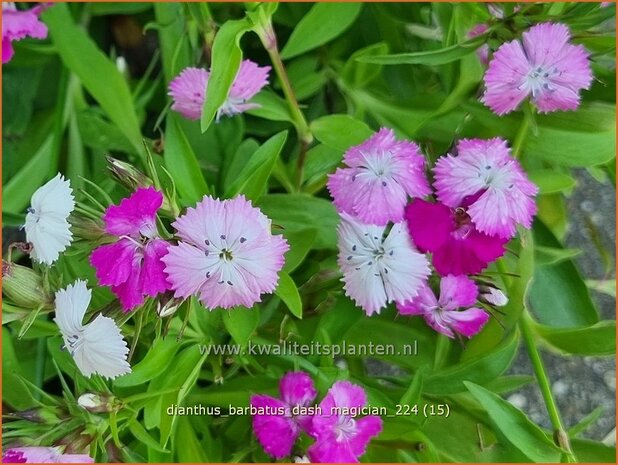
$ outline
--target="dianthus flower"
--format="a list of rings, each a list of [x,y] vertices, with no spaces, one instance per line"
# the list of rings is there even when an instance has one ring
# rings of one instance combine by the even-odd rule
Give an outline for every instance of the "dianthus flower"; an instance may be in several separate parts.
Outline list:
[[[512,157],[505,140],[498,138],[488,140],[474,139],[461,139],[457,145],[457,157],[449,154],[439,159],[434,166],[436,194],[440,202],[452,208],[460,207],[467,202],[466,212],[477,230],[489,235],[510,239],[515,235],[518,223],[529,229],[536,210],[534,197],[539,189],[527,178],[518,161]]]
[[[401,222],[408,197],[421,197],[430,193],[430,187],[424,173],[425,160],[419,148],[415,143],[407,141],[397,141],[392,130],[383,128],[361,144],[350,148],[344,155],[343,160],[346,166],[338,169],[335,173],[329,176],[328,187],[338,211],[355,217],[363,223],[385,226],[389,221]]]
[[[217,307],[228,308],[241,305],[249,308],[261,300],[261,294],[274,292],[279,279],[278,274],[284,263],[284,253],[290,248],[283,236],[271,234],[271,221],[257,208],[242,196],[233,199],[219,200],[206,195],[194,208],[190,208],[173,223],[181,240],[178,244],[169,248],[169,254],[162,259],[166,265],[165,271],[176,297],[186,298],[191,295],[198,295],[202,303],[211,310]]]
[[[400,302],[409,300],[415,296],[422,283],[430,273],[426,257],[418,252],[412,244],[403,222],[394,224],[388,232],[386,227],[364,224],[344,213],[338,226],[339,246],[339,255],[338,262],[343,274],[345,293],[366,311],[367,315],[377,313],[391,301]]]
[[[131,310],[143,303],[146,295],[154,297],[170,288],[164,271],[164,264],[160,259],[167,253],[168,243],[159,237],[156,224],[156,214],[163,202],[163,194],[152,187],[137,189],[130,197],[123,199],[119,205],[110,206],[103,217],[106,233],[117,237],[117,241],[111,244],[101,246],[94,250],[89,261],[95,269],[99,284],[110,287],[119,299],[125,311]]]
[[[173,100],[172,109],[180,113],[186,118],[194,120],[200,119],[206,95],[206,91],[209,79],[209,72],[202,68],[188,67],[169,83],[169,94]],[[269,66],[261,67],[250,60],[244,60],[241,64],[238,73],[235,78],[226,100],[218,110],[216,115],[217,121],[222,115],[231,116],[260,106],[256,104],[247,102],[253,97],[268,83]]]
[[[279,386],[281,400],[267,395],[251,395],[250,404],[257,408],[269,407],[274,411],[282,411],[281,415],[275,414],[253,415],[253,430],[258,440],[266,452],[277,460],[289,455],[296,440],[302,431],[309,433],[312,417],[307,415],[295,415],[293,408],[303,408],[308,406],[315,400],[317,393],[312,380],[305,372],[288,372],[281,380]]]
[[[515,110],[526,97],[530,96],[539,112],[544,113],[560,110],[574,110],[579,106],[580,98],[579,91],[590,87],[593,78],[589,61],[589,54],[582,45],[574,45],[570,43],[570,31],[564,24],[543,23],[534,26],[524,33],[521,41],[517,40],[505,43],[494,53],[484,77],[485,91],[481,100],[497,114],[502,115]]]
[[[346,381],[336,381],[319,405],[321,414],[313,417],[311,434],[317,441],[307,450],[310,461],[314,463],[357,463],[359,457],[363,455],[370,440],[382,431],[382,421],[380,417],[372,415],[361,417],[353,416],[348,412],[354,409],[361,409],[367,405],[367,399],[363,388]]]
[[[21,40],[27,37],[39,39],[46,39],[48,32],[47,26],[39,20],[39,16],[47,7],[47,5],[38,5],[28,10],[17,10],[13,2],[2,2],[2,64],[7,63],[12,59],[14,52],[12,42]]]
[[[7,449],[4,451],[1,462],[4,463],[94,463],[94,461],[89,455],[83,454],[62,454],[59,449],[54,447],[16,447]]]
[[[401,315],[414,315],[423,316],[427,324],[435,330],[451,338],[455,337],[456,332],[468,338],[478,333],[489,319],[489,314],[480,308],[474,307],[478,294],[478,289],[475,283],[467,277],[449,275],[442,278],[440,284],[440,295],[438,299],[427,283],[423,285],[417,297],[408,302],[396,305]]]

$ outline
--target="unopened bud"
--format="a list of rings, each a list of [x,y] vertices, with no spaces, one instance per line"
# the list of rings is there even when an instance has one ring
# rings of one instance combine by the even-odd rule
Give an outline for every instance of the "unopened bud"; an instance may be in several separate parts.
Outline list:
[[[148,187],[154,184],[152,180],[132,165],[109,156],[107,156],[108,167],[113,176],[123,185],[131,190],[134,190],[139,187]]]
[[[480,298],[490,304],[496,306],[500,307],[506,305],[508,302],[508,298],[501,290],[494,287],[488,286],[482,286]]]
[[[92,413],[100,413],[109,412],[114,409],[114,400],[116,399],[111,396],[102,394],[90,393],[85,393],[79,397],[77,402],[79,406],[88,411]]]
[[[90,218],[77,214],[72,217],[72,232],[76,238],[92,242],[101,242],[106,235],[102,222],[98,222]]]
[[[55,408],[50,407],[40,408],[36,407],[38,408],[34,408],[18,412],[14,412],[7,414],[9,418],[17,418],[35,423],[55,424],[59,421],[58,414]]]
[[[42,277],[30,268],[2,260],[2,291],[15,305],[24,308],[50,307],[53,302],[53,298],[45,289]]]
[[[164,296],[161,300],[157,302],[157,311],[156,309],[157,314],[160,318],[164,318],[172,315],[176,313],[183,301],[179,299],[174,298],[170,298],[166,301]]]
[[[55,445],[65,447],[64,452],[66,454],[86,454],[94,438],[91,434],[87,433],[81,429],[78,429],[61,438]]]

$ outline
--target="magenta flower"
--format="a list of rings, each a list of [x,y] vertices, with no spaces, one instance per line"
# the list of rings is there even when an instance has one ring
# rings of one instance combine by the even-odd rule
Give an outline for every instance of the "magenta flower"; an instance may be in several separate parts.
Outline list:
[[[28,10],[17,10],[14,3],[10,2],[2,2],[2,64],[7,63],[12,59],[14,52],[12,42],[21,40],[27,37],[39,39],[45,39],[48,33],[47,26],[39,20],[39,15],[49,6],[42,4]]]
[[[198,293],[203,304],[210,309],[218,307],[229,308],[240,305],[251,307],[261,300],[261,293],[271,293],[277,288],[278,274],[284,264],[284,254],[289,248],[287,241],[280,235],[272,235],[271,230],[271,221],[242,196],[233,199],[219,200],[206,195],[194,208],[190,208],[173,223],[181,240],[178,245],[169,247],[169,254],[163,258],[175,296],[184,298]]]
[[[452,208],[439,203],[432,203],[419,199],[414,199],[406,208],[406,218],[408,229],[414,243],[421,252],[432,252],[432,262],[437,272],[442,276],[450,274],[476,274],[485,269],[487,265],[503,255],[505,250],[506,239],[481,233],[476,228],[467,212],[467,206]]]
[[[534,26],[523,34],[522,41],[515,40],[504,44],[495,52],[484,77],[486,90],[481,100],[497,114],[501,115],[514,111],[526,97],[530,96],[539,112],[544,113],[559,110],[574,110],[579,106],[580,98],[579,91],[590,87],[593,78],[589,61],[589,54],[582,45],[574,45],[570,43],[570,33],[568,27],[562,24],[543,23]]]
[[[422,197],[430,193],[430,187],[424,173],[425,160],[419,148],[415,143],[407,141],[397,141],[392,130],[383,128],[361,144],[348,149],[343,158],[346,167],[337,169],[335,173],[329,176],[328,187],[338,211],[357,217],[361,222],[383,226],[390,222],[402,222],[404,210],[408,197]]]
[[[160,260],[167,252],[169,244],[158,236],[156,224],[156,214],[163,201],[163,195],[152,187],[138,189],[128,198],[123,199],[119,205],[110,206],[103,217],[106,232],[117,237],[117,241],[111,244],[101,246],[94,250],[90,257],[90,262],[95,269],[99,284],[110,287],[119,299],[125,311],[131,310],[143,303],[146,295],[153,297],[170,289],[164,271],[164,263]]]
[[[464,276],[449,275],[442,278],[440,284],[440,295],[438,300],[429,286],[425,284],[417,297],[408,302],[397,305],[399,313],[405,315],[414,315],[423,316],[427,324],[435,330],[451,338],[455,338],[455,332],[469,338],[478,333],[489,319],[489,314],[480,308],[472,307],[475,303],[478,295],[478,288],[472,280]],[[465,307],[467,310],[458,310]]]
[[[94,460],[89,456],[85,454],[62,454],[57,447],[18,447],[5,450],[2,459],[2,463],[94,463]]]
[[[243,60],[226,100],[218,110],[216,115],[217,121],[222,115],[231,116],[260,106],[259,105],[247,102],[252,98],[268,83],[269,66],[261,67],[250,60]],[[174,100],[172,109],[180,113],[188,119],[197,120],[201,117],[210,73],[204,69],[190,67],[185,69],[169,83],[169,94]]]
[[[355,409],[359,410],[367,405],[366,394],[362,388],[347,381],[337,381],[330,389],[320,404],[321,415],[314,415],[312,423],[312,436],[317,440],[308,450],[310,461],[316,463],[357,463],[359,457],[363,455],[370,440],[382,431],[382,421],[380,417],[371,415],[360,418],[350,414]]]
[[[403,222],[394,224],[387,234],[385,227],[364,224],[344,213],[338,226],[339,246],[338,263],[342,271],[345,293],[369,314],[378,313],[391,301],[402,302],[415,297],[422,283],[430,273],[428,259],[414,248]]]
[[[267,453],[277,459],[290,455],[293,446],[301,431],[310,432],[312,417],[304,414],[300,408],[308,407],[315,399],[317,395],[312,379],[305,372],[289,372],[281,379],[279,387],[281,399],[274,398],[266,395],[252,395],[250,399],[251,406],[264,412],[253,416],[253,430],[259,442]],[[299,409],[295,413],[294,408]]]
[[[468,205],[467,212],[476,229],[488,235],[496,235],[503,238],[511,238],[515,235],[517,223],[529,229],[537,209],[534,198],[539,189],[527,177],[518,161],[513,158],[505,140],[497,138],[487,140],[475,139],[463,139],[457,143],[457,156],[447,155],[438,160],[434,168],[437,197],[444,204],[452,208]]]

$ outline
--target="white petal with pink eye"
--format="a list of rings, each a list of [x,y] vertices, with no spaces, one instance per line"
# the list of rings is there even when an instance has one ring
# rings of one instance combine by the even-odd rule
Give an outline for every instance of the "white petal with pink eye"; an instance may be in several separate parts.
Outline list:
[[[26,239],[32,245],[31,258],[38,263],[53,264],[58,258],[60,253],[64,251],[70,244],[72,240],[72,235],[68,218],[75,206],[73,194],[69,181],[65,179],[59,172],[54,178],[36,190],[31,199],[31,205],[26,216],[25,225]]]
[[[81,373],[87,377],[97,374],[112,379],[131,372],[127,357],[129,350],[126,342],[123,338],[119,328],[113,319],[99,314],[92,322],[84,325],[83,320],[91,299],[91,292],[84,281],[79,280],[56,293],[56,315],[54,319],[60,330],[63,337],[65,349],[69,351]]]

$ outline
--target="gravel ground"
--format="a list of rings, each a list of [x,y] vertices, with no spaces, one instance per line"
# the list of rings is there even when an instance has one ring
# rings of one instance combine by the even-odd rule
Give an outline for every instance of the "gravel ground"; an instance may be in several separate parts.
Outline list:
[[[553,391],[567,427],[575,424],[600,405],[604,411],[601,416],[582,436],[601,441],[607,437],[615,440],[614,433],[616,422],[615,411],[616,367],[614,357],[563,357],[544,351],[542,355],[553,387]],[[615,279],[615,243],[616,239],[615,188],[609,183],[601,184],[584,170],[576,171],[578,185],[568,200],[568,209],[570,217],[570,224],[565,241],[567,246],[582,249],[583,253],[576,258],[577,265],[586,279]],[[539,389],[533,385],[519,391],[508,398],[511,402],[528,413],[532,420],[546,427],[551,427]],[[615,299],[603,294],[592,291],[592,296],[603,319],[616,319]],[[613,259],[611,275],[606,276],[602,258],[591,237],[589,222],[596,227],[600,241]],[[523,374],[532,374],[532,368],[523,346],[512,369],[512,373]]]

